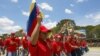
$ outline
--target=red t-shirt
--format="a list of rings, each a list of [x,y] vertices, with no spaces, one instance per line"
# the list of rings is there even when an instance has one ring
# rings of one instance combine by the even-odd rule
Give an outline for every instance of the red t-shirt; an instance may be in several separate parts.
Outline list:
[[[52,46],[53,53],[58,55],[59,56],[60,56],[60,51],[61,53],[63,44],[60,42],[53,41]]]
[[[28,44],[30,56],[37,56],[38,53],[36,52],[38,52],[37,47],[37,45],[33,46],[35,45],[32,45],[29,41]]]
[[[65,42],[64,48],[66,52],[67,50],[67,53],[72,53],[70,52],[74,49],[71,47],[71,43],[69,42]]]
[[[71,40],[70,43],[72,46],[77,46],[76,41],[75,40]],[[72,47],[72,51],[76,49],[77,48]]]
[[[7,47],[7,51],[14,52],[17,50],[17,43],[15,38],[8,38],[5,42],[5,46]],[[10,43],[13,42],[13,44]]]
[[[27,49],[28,47],[28,40],[26,39],[22,39],[22,45],[24,49]]]
[[[14,38],[16,39],[17,46],[18,48],[21,44],[21,41],[18,37]]]
[[[50,49],[45,41],[39,40],[38,41],[37,45],[33,46],[30,42],[29,44],[29,48],[30,56],[51,56],[52,54]]]
[[[81,45],[82,47],[86,47],[87,46],[87,42],[83,40],[82,42],[81,40]]]
[[[4,46],[3,41],[0,37],[0,46]]]
[[[79,48],[81,46],[81,42],[78,40],[76,43],[76,44]]]
[[[46,40],[46,41],[51,51],[52,54],[53,52],[52,47],[52,43],[53,41],[49,39]]]
[[[4,46],[7,47],[8,46],[7,42],[9,42],[9,37],[6,37],[5,41],[4,39]]]

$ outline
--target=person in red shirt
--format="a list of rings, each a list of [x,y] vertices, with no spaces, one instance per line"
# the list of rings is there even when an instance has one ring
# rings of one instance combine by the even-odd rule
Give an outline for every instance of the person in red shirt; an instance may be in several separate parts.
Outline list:
[[[71,37],[72,36],[66,36],[65,39],[64,47],[66,55],[69,56],[71,56],[72,49],[70,41]]]
[[[19,48],[21,45],[21,41],[19,37],[17,35],[15,38],[17,45],[17,55],[19,56],[20,52]]]
[[[33,32],[32,32],[31,36],[29,36],[28,40],[29,38],[29,44],[28,42],[29,48],[29,52],[30,56],[51,56],[52,55],[51,48],[50,50],[49,45],[46,40],[47,40],[48,33],[49,31],[45,26],[41,25],[42,20],[43,18],[41,14],[41,11],[37,16],[37,23],[35,27]]]
[[[0,56],[1,56],[1,53],[3,53],[3,49],[4,45],[2,37],[0,35]]]
[[[23,46],[22,52],[22,56],[28,56],[28,43],[27,36],[25,34],[24,37],[22,39],[22,48]]]
[[[74,37],[76,38],[76,46],[78,46],[78,48],[76,48],[76,50],[77,56],[79,56],[83,55],[81,48],[81,45],[80,40],[81,40],[79,36]]]
[[[21,39],[20,41],[19,37],[15,37],[16,43],[17,43],[17,47],[18,49],[21,44]]]
[[[77,56],[76,49],[79,48],[76,43],[76,39],[73,35],[69,35],[71,36],[70,43],[70,44],[72,51],[71,52],[71,56]]]
[[[62,50],[63,46],[62,48],[63,45],[61,41],[62,36],[60,34],[56,34],[54,37],[55,39],[56,40],[52,42],[52,46],[53,54],[55,56],[60,56],[60,52],[61,53],[63,49]]]
[[[89,51],[86,40],[84,39],[82,39],[81,42],[82,50],[84,52],[82,53],[87,52]]]
[[[51,56],[52,54],[52,52],[50,48],[49,49],[49,45],[47,41],[47,33],[50,31],[44,26],[40,26],[40,30],[39,34],[38,38],[39,37],[36,44],[35,45],[31,43],[33,42],[29,42],[29,50],[30,56]]]
[[[10,35],[5,36],[6,38],[4,40],[4,53],[5,55],[5,51],[7,48],[7,44],[8,40],[10,37]],[[6,56],[7,56],[7,55],[6,54]]]
[[[87,47],[87,42],[83,39],[82,38],[81,45],[83,48]]]
[[[7,38],[6,42],[5,40],[5,44],[7,51],[7,55],[5,56],[17,56],[17,51],[16,53],[18,44],[16,41],[15,37],[15,33],[11,33],[11,37],[9,38]]]

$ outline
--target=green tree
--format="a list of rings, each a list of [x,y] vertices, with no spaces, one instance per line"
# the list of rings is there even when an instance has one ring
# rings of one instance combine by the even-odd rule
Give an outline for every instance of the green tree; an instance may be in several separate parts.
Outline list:
[[[86,30],[87,38],[93,38],[93,35],[90,33],[94,27],[95,26],[90,25],[88,26],[86,26]]]
[[[56,33],[58,33],[61,29],[65,23],[70,22],[75,26],[77,25],[75,24],[74,20],[68,19],[64,19],[59,22],[58,23],[56,26],[56,27],[53,28],[53,31]]]
[[[100,38],[100,25],[95,26],[92,30],[91,32],[90,30],[90,33],[93,37]]]

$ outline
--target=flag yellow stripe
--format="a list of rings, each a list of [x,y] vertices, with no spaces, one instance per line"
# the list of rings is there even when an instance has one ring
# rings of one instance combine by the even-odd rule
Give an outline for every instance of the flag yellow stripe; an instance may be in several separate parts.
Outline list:
[[[30,6],[30,13],[31,13],[34,7],[34,3],[33,2]]]

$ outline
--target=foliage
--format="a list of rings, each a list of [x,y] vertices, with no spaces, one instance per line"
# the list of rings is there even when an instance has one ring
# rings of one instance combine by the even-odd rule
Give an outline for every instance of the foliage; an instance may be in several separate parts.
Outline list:
[[[68,19],[64,19],[59,22],[58,23],[56,26],[56,27],[53,28],[53,32],[56,33],[58,33],[61,29],[65,23],[70,22],[74,24],[75,27],[76,25],[74,21],[75,20]]]
[[[99,38],[100,38],[100,25],[92,26],[93,25],[90,25],[86,26],[82,27],[84,26],[77,26],[76,29],[85,29],[86,30],[87,38],[96,38],[94,37]]]

